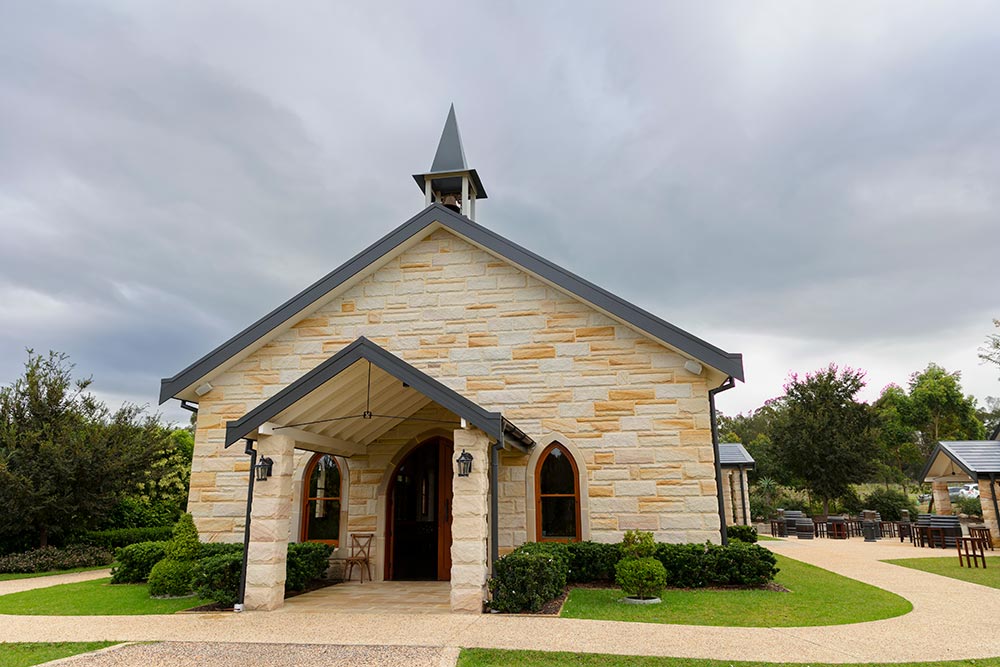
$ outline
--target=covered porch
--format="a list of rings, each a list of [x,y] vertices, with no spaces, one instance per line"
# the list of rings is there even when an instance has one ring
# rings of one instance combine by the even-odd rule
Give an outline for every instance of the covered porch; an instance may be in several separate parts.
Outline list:
[[[1000,544],[1000,527],[998,523],[999,511],[997,493],[1000,480],[1000,440],[984,441],[942,441],[936,445],[921,475],[921,480],[932,484],[933,502],[937,514],[950,515],[953,511],[948,487],[950,483],[973,483],[978,485],[983,522],[990,530],[994,545]]]
[[[245,582],[245,609],[268,610],[282,606],[288,542],[318,540],[335,546],[335,558],[350,555],[353,538],[371,536],[370,569],[373,582],[416,581],[448,591],[448,607],[454,611],[481,612],[486,580],[496,553],[496,482],[500,449],[527,452],[533,441],[502,417],[479,406],[362,337],[227,427],[226,446],[243,442],[251,455],[272,460],[272,477],[253,486]],[[455,461],[463,450],[472,457],[471,471],[462,475]],[[376,592],[368,581],[365,596]],[[344,591],[361,584],[332,587]]]

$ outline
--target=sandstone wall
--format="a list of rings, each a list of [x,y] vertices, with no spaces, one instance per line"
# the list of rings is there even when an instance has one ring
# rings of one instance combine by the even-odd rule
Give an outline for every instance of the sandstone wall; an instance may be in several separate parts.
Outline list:
[[[486,408],[499,411],[535,439],[559,431],[581,451],[589,485],[590,539],[613,541],[627,528],[652,529],[661,541],[719,540],[706,379],[683,369],[685,358],[441,229],[283,333],[231,369],[211,380],[215,388],[200,401],[189,507],[205,540],[240,540],[248,463],[240,445],[222,450],[225,422],[239,417],[362,335]],[[393,458],[388,446],[375,449],[366,462],[351,460],[351,531],[378,529],[378,500],[367,495],[377,485],[375,468]],[[508,547],[525,538],[523,463],[520,471],[517,456],[505,454],[501,482],[501,546]]]

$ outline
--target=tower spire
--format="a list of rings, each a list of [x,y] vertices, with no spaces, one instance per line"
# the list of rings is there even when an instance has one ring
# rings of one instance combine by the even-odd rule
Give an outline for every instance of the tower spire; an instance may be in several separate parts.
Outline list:
[[[471,219],[475,217],[475,200],[488,198],[486,192],[476,170],[468,167],[455,113],[454,103],[449,110],[430,172],[414,175],[414,179],[425,194],[426,205],[436,202],[441,203]]]

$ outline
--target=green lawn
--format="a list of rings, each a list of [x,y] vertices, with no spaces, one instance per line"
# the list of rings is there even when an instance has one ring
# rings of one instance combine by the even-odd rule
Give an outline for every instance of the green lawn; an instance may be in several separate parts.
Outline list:
[[[676,624],[755,627],[778,627],[836,625],[878,620],[902,615],[912,610],[912,605],[902,597],[879,588],[776,554],[780,570],[775,582],[791,592],[761,590],[665,590],[661,596],[663,602],[656,605],[630,605],[617,602],[623,595],[619,589],[572,589],[562,611],[562,617]]]
[[[61,643],[0,643],[0,667],[26,667],[78,654],[93,651],[113,645],[117,642],[84,642],[76,643],[65,642]]]
[[[125,615],[168,614],[209,603],[195,597],[168,599],[150,599],[146,584],[124,585],[109,585],[110,577],[91,581],[59,585],[0,596],[0,614],[21,615]]]
[[[979,568],[960,567],[957,555],[946,557],[899,559],[888,560],[884,562],[979,584],[995,588],[1000,588],[1000,556],[987,556],[987,569]]]
[[[94,566],[92,567],[84,567],[65,570],[52,571],[36,573],[12,573],[0,574],[0,581],[14,580],[19,579],[32,578],[56,575],[95,570],[107,569],[111,566]]]
[[[759,534],[758,535],[758,541],[781,541],[780,539],[769,535]]]
[[[806,667],[801,663],[780,663],[725,661],[701,659],[621,656],[602,654],[526,651],[487,649],[463,649],[456,667]],[[939,662],[893,663],[863,663],[841,664],[828,667],[1000,667],[1000,658],[972,660]],[[810,663],[810,667],[825,667],[818,663]]]

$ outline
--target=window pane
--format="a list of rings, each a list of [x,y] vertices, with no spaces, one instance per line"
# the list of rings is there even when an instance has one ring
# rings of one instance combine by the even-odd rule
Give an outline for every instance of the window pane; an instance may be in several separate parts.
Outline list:
[[[340,500],[313,500],[308,503],[308,515],[306,540],[339,540]]]
[[[340,497],[340,475],[339,470],[332,456],[324,455],[315,465],[309,483],[309,497]]]
[[[574,494],[576,481],[572,465],[563,451],[556,447],[546,457],[541,469],[541,494]]]
[[[551,538],[576,538],[576,510],[574,498],[541,498],[542,522],[542,537]]]

